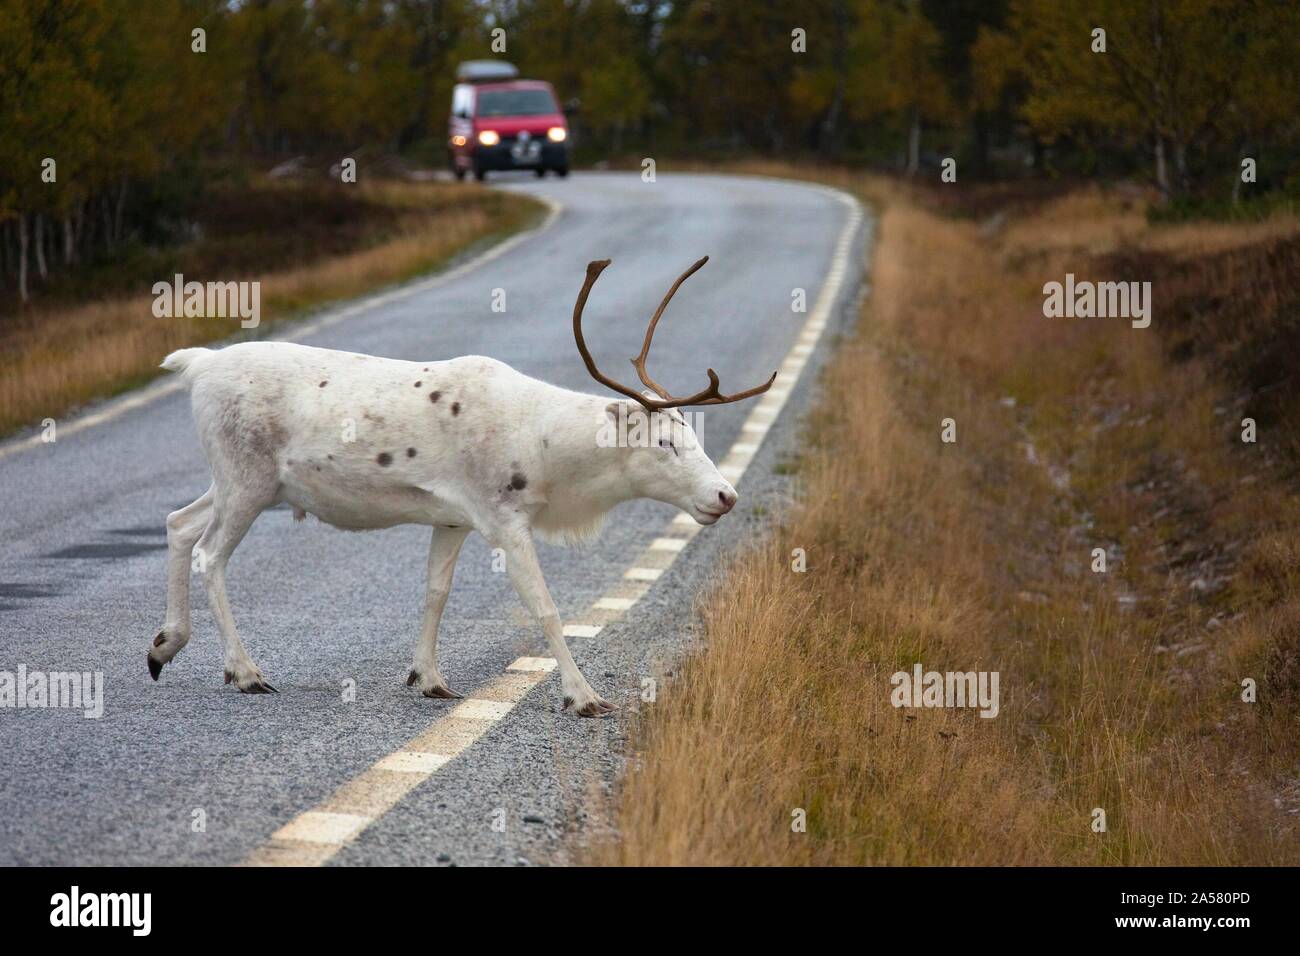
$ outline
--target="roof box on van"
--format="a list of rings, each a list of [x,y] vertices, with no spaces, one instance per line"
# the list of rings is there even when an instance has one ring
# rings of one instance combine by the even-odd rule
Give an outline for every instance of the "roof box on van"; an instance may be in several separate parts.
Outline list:
[[[510,80],[519,77],[519,71],[513,64],[500,60],[474,60],[461,63],[457,69],[456,78],[458,82],[469,83],[475,83]]]

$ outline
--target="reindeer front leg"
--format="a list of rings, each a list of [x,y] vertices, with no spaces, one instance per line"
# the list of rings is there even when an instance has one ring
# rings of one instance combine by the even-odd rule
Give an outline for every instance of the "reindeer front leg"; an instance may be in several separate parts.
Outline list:
[[[470,529],[464,528],[434,527],[428,559],[428,572],[425,608],[422,631],[407,682],[409,686],[417,683],[423,695],[432,698],[453,699],[463,697],[449,688],[437,665],[437,635],[441,617],[449,594],[458,555]]]
[[[578,716],[589,717],[602,716],[616,709],[593,690],[580,672],[570,653],[563,636],[561,620],[550,595],[537,559],[530,532],[524,527],[500,536],[499,543],[505,552],[508,572],[513,584],[525,605],[539,621],[544,631],[552,655],[558,663],[565,708],[573,707]]]

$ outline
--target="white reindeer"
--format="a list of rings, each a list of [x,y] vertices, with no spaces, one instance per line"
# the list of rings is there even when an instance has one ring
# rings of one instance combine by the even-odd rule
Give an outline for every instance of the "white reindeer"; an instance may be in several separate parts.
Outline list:
[[[631,499],[648,498],[673,504],[707,526],[734,508],[738,495],[706,455],[676,407],[730,403],[767,391],[773,381],[740,393],[724,396],[712,368],[707,388],[687,397],[673,397],[647,375],[644,365],[658,320],[680,284],[707,261],[706,256],[676,280],[650,321],[635,369],[656,400],[600,373],[582,339],[581,316],[589,291],[610,260],[591,262],[573,312],[577,348],[593,378],[639,404],[634,414],[650,442],[603,442],[597,438],[612,422],[626,425],[632,404],[569,391],[523,375],[497,360],[475,355],[423,364],[279,342],[247,342],[216,351],[193,347],[169,354],[161,367],[182,373],[191,390],[194,415],[212,474],[212,486],[199,499],[167,517],[169,551],[166,620],[147,655],[153,680],[190,640],[189,582],[194,549],[224,646],[224,677],[246,693],[274,692],[240,642],[224,584],[228,559],[261,511],[282,502],[342,529],[378,529],[411,522],[433,527],[423,627],[408,680],[427,697],[456,699],[436,664],[437,633],[459,551],[470,529],[504,552],[510,577],[527,609],[539,620],[560,671],[565,708],[589,718],[614,710],[585,680],[571,656],[535,553],[531,533],[569,542],[594,536],[609,508]]]

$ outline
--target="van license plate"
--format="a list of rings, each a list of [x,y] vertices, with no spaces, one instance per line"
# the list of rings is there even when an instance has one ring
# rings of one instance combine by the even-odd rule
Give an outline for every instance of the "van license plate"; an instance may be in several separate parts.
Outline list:
[[[540,141],[531,139],[518,140],[511,149],[511,153],[516,163],[524,163],[535,162],[540,156],[541,145]]]

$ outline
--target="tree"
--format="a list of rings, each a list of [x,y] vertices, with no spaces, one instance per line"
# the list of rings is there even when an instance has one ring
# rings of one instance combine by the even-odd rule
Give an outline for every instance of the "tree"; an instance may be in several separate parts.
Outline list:
[[[1193,152],[1204,154],[1219,145],[1229,126],[1275,125],[1282,114],[1257,100],[1275,87],[1274,72],[1288,57],[1279,56],[1278,36],[1295,37],[1295,12],[1290,5],[1244,0],[1013,0],[1009,25],[1022,77],[1029,87],[1022,112],[1038,134],[1049,142],[1065,133],[1115,142],[1126,148],[1149,144],[1154,180],[1166,197],[1187,192],[1199,175]],[[1105,51],[1094,51],[1094,30],[1104,30]],[[1294,84],[1282,99],[1294,111]]]
[[[910,176],[919,168],[922,131],[926,123],[942,124],[956,121],[958,110],[949,86],[950,77],[941,67],[943,47],[941,35],[927,18],[917,0],[859,0],[858,27],[853,40],[852,92],[849,99],[850,112],[857,119],[867,121],[888,117],[902,123],[907,129],[906,170]]]
[[[791,30],[807,21],[807,12],[773,0],[696,0],[674,4],[665,18],[658,76],[665,97],[673,104],[673,113],[697,143],[711,135],[727,135],[731,142],[782,151],[792,130],[798,128],[798,113],[789,94],[800,56],[791,50]]]
[[[18,250],[17,282],[21,302],[29,300],[29,272],[33,225],[88,192],[95,172],[91,159],[111,104],[106,94],[90,79],[98,65],[99,47],[108,26],[102,3],[15,1],[0,22],[0,113],[6,133],[0,139],[0,222],[12,222]],[[43,180],[47,160],[53,160],[54,183]],[[38,249],[36,254],[44,267],[44,254]],[[35,229],[44,240],[43,230],[39,224]]]

